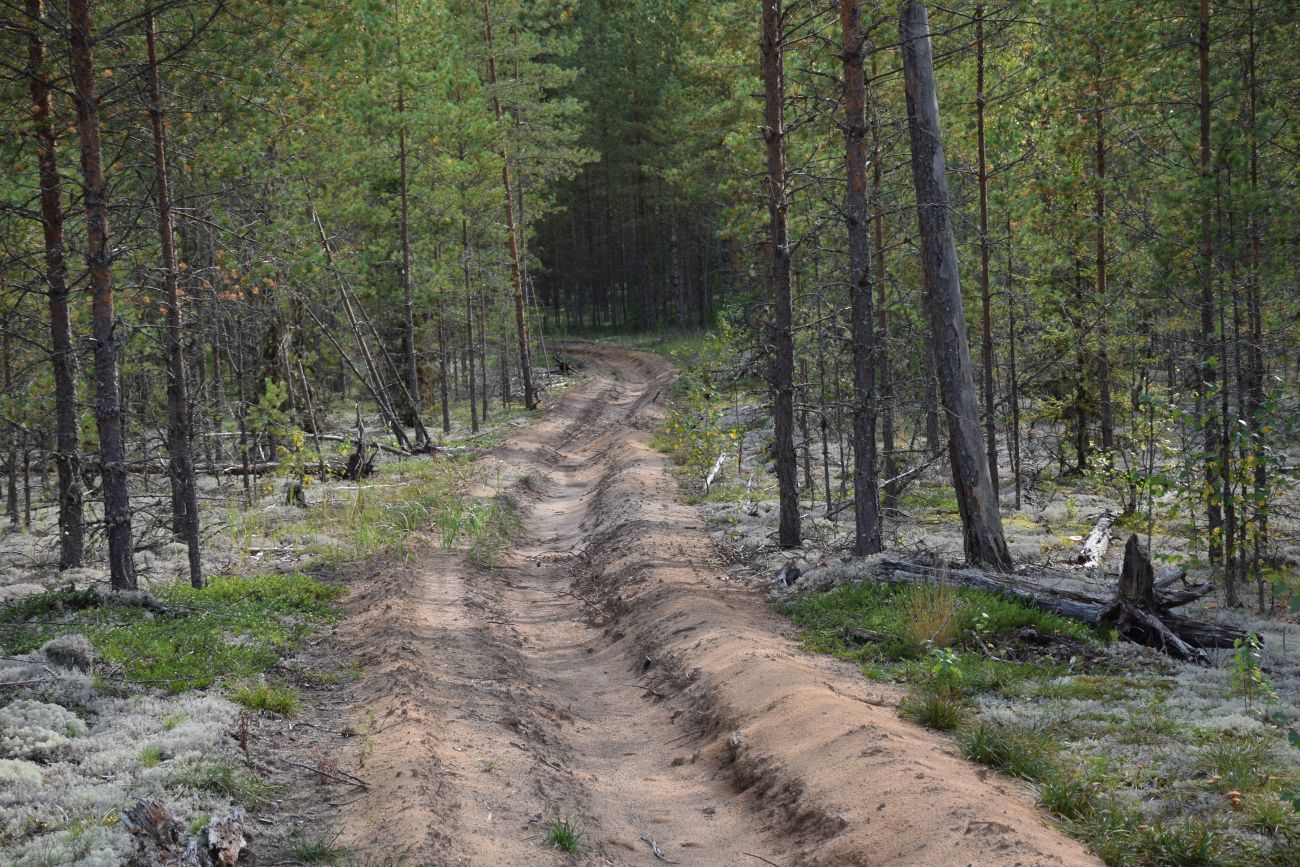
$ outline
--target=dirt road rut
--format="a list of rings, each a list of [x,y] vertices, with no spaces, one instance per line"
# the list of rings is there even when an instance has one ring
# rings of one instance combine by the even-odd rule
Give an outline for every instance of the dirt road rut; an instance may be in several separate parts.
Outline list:
[[[721,578],[697,513],[676,501],[662,456],[647,445],[673,370],[657,356],[578,344],[570,350],[584,361],[583,382],[491,455],[482,493],[506,490],[519,505],[523,539],[492,569],[475,569],[453,554],[432,552],[360,582],[341,634],[367,664],[358,706],[385,710],[356,724],[374,731],[359,749],[370,791],[341,811],[342,843],[372,862],[442,865],[663,864],[702,865],[1044,865],[1097,863],[1076,843],[1051,830],[1022,793],[958,758],[943,740],[897,719],[894,693],[862,679],[851,667],[801,653],[756,593]],[[572,857],[542,845],[547,824],[569,820],[582,832],[583,855]]]

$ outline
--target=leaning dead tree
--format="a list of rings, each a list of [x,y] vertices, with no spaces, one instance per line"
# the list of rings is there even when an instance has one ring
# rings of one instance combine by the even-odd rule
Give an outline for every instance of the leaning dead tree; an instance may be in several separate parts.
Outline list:
[[[970,569],[952,570],[884,559],[875,566],[877,579],[894,582],[936,581],[966,586],[1007,595],[1040,609],[1095,626],[1112,625],[1128,641],[1155,648],[1172,657],[1205,665],[1209,664],[1206,648],[1229,648],[1246,637],[1242,630],[1178,615],[1172,612],[1213,592],[1212,582],[1187,584],[1181,570],[1157,580],[1148,555],[1133,534],[1126,543],[1124,561],[1115,595],[1110,599],[1083,592],[1044,587],[1017,576]]]
[[[928,20],[924,3],[914,1],[900,4],[899,26],[923,273],[924,298],[933,338],[934,357],[948,429],[948,450],[963,530],[963,546],[968,562],[1007,572],[1013,566],[998,510],[998,499],[981,433],[952,222]]]

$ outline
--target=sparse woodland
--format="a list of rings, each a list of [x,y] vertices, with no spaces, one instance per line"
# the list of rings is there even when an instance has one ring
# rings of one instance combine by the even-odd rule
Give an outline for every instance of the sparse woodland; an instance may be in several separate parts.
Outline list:
[[[853,0],[7,0],[0,8],[0,569],[1,779],[46,793],[0,797],[0,862],[112,864],[130,839],[115,827],[43,819],[54,807],[115,816],[148,790],[209,792],[171,805],[180,817],[258,800],[245,715],[301,713],[298,692],[343,676],[339,659],[287,686],[266,673],[341,616],[331,570],[416,551],[421,533],[487,570],[519,531],[519,507],[500,482],[487,495],[475,460],[582,378],[580,339],[668,352],[682,369],[656,440],[740,572],[774,592],[811,649],[841,655],[912,689],[910,717],[958,733],[968,757],[1038,783],[1043,805],[1110,863],[1293,864],[1300,837],[1297,634],[1287,632],[1300,610],[1300,57],[1300,5],[1290,0],[1020,0],[942,4]],[[1205,698],[1166,732],[1051,731],[1058,752],[1106,755],[1084,769],[1006,736],[1017,699],[1162,702],[1165,695]],[[1125,783],[1162,807],[1099,806],[1111,758],[1177,777],[1188,769],[1114,743],[1169,746],[1190,735],[1203,753],[1237,732],[1257,753],[1195,764],[1233,814],[1215,819],[1199,794],[1165,798],[1151,779]],[[157,731],[158,756],[131,745],[132,786],[86,795],[75,786],[123,759],[95,719]],[[238,726],[244,759],[171,766],[171,757],[219,751],[228,727]],[[1096,649],[1119,635],[1196,665],[1179,663]],[[1040,706],[1031,729],[1069,727]],[[321,783],[349,773],[315,764]]]

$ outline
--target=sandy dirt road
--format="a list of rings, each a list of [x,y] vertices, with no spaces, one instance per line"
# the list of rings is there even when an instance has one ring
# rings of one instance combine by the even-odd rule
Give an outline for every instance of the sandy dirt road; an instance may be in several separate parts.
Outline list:
[[[647,445],[674,371],[658,356],[578,343],[567,350],[584,363],[583,381],[486,459],[481,493],[507,492],[519,505],[520,539],[492,569],[473,568],[459,555],[431,551],[360,581],[339,636],[365,661],[367,674],[354,697],[353,721],[371,731],[358,752],[370,790],[339,811],[340,842],[371,863],[462,865],[807,865],[1069,865],[1098,863],[1077,844],[1051,829],[1023,792],[957,757],[947,742],[897,718],[893,691],[863,679],[852,667],[799,652],[785,623],[751,590],[724,579],[695,510],[676,501],[664,458]],[[576,858],[542,846],[545,825],[555,819],[570,819],[583,833],[584,853]],[[385,708],[376,718],[362,719],[362,708]]]

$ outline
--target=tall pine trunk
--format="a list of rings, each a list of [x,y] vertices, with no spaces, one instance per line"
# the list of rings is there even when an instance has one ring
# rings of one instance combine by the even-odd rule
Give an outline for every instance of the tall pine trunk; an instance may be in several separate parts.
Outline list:
[[[769,296],[774,308],[772,384],[774,393],[774,456],[779,492],[779,545],[785,549],[800,546],[801,534],[797,480],[797,461],[794,443],[794,361],[790,247],[788,216],[789,198],[786,163],[784,117],[784,76],[782,27],[783,21],[782,0],[763,0],[761,46],[765,101],[765,122],[763,134],[765,140],[769,207],[771,256],[767,278]]]
[[[1205,446],[1205,474],[1208,490],[1212,492],[1207,506],[1208,552],[1211,563],[1218,564],[1222,557],[1223,529],[1222,506],[1219,498],[1217,461],[1220,453],[1220,432],[1212,402],[1217,378],[1215,354],[1215,328],[1214,261],[1212,216],[1214,204],[1214,192],[1212,187],[1211,147],[1210,52],[1210,0],[1200,0],[1198,37],[1199,197],[1201,202],[1199,252],[1200,371],[1197,379],[1199,412],[1204,430]],[[1230,581],[1226,589],[1228,605],[1236,605],[1235,587]]]
[[[77,111],[77,127],[80,140],[84,206],[87,220],[87,267],[92,296],[92,329],[96,390],[96,416],[99,438],[106,536],[108,541],[111,585],[114,590],[136,589],[131,522],[118,365],[119,345],[112,278],[106,185],[101,152],[99,105],[93,56],[94,34],[90,13],[90,0],[68,0],[73,79]]]
[[[845,213],[850,261],[851,345],[853,375],[853,430],[855,529],[854,552],[860,556],[879,552],[882,548],[878,495],[876,442],[875,341],[873,315],[871,217],[868,200],[865,75],[863,65],[865,42],[860,15],[860,0],[840,0],[845,124],[845,152],[847,179]]]
[[[164,333],[167,362],[167,404],[169,465],[173,507],[173,533],[187,544],[191,586],[198,588],[203,586],[199,535],[200,531],[188,401],[187,376],[180,305],[170,182],[167,166],[165,129],[162,102],[161,74],[158,63],[154,19],[148,12],[145,19],[149,72],[150,115],[154,148],[155,180],[166,312]]]
[[[520,253],[517,239],[514,212],[515,207],[511,181],[509,154],[503,140],[498,152],[502,163],[502,180],[514,302],[515,324],[518,340],[521,377],[523,383],[525,408],[529,410],[537,409],[537,401],[532,372]],[[488,82],[491,88],[494,113],[499,125],[503,117],[503,111],[499,95],[496,88],[497,80],[490,1],[484,0],[484,17],[487,48]]]
[[[77,397],[77,361],[72,339],[62,207],[62,190],[57,157],[57,139],[53,128],[51,90],[42,31],[45,20],[42,0],[25,0],[29,23],[28,57],[33,126],[38,152],[41,208],[51,341],[51,364],[55,388],[55,460],[58,474],[60,547],[59,566],[60,570],[81,567],[84,555],[84,516]]]
[[[401,283],[403,295],[405,375],[412,416],[418,418],[421,407],[421,395],[416,343],[414,307],[411,271],[411,255],[409,213],[408,163],[404,96],[404,89],[399,82],[398,99],[399,131],[399,178],[401,266]],[[424,430],[417,424],[418,432]]]
[[[986,107],[985,78],[984,6],[977,3],[975,18],[977,73],[976,84],[979,226],[980,255],[981,323],[981,351],[985,438],[990,477],[994,492],[998,492],[998,452],[996,435],[994,357],[991,320],[990,255],[987,190],[988,186],[988,167],[986,147],[985,116]]]
[[[471,280],[469,237],[467,220],[462,218],[462,244],[461,259],[465,292],[466,352],[468,368],[469,403],[471,419],[471,431],[477,434],[479,427],[477,382],[475,369],[476,355],[473,322],[473,296]]]
[[[948,417],[949,451],[954,485],[963,526],[963,543],[967,561],[1003,570],[1011,566],[978,422],[979,416],[953,234],[949,216],[949,199],[926,8],[919,0],[904,0],[900,7],[900,34],[925,290],[944,409]]]

